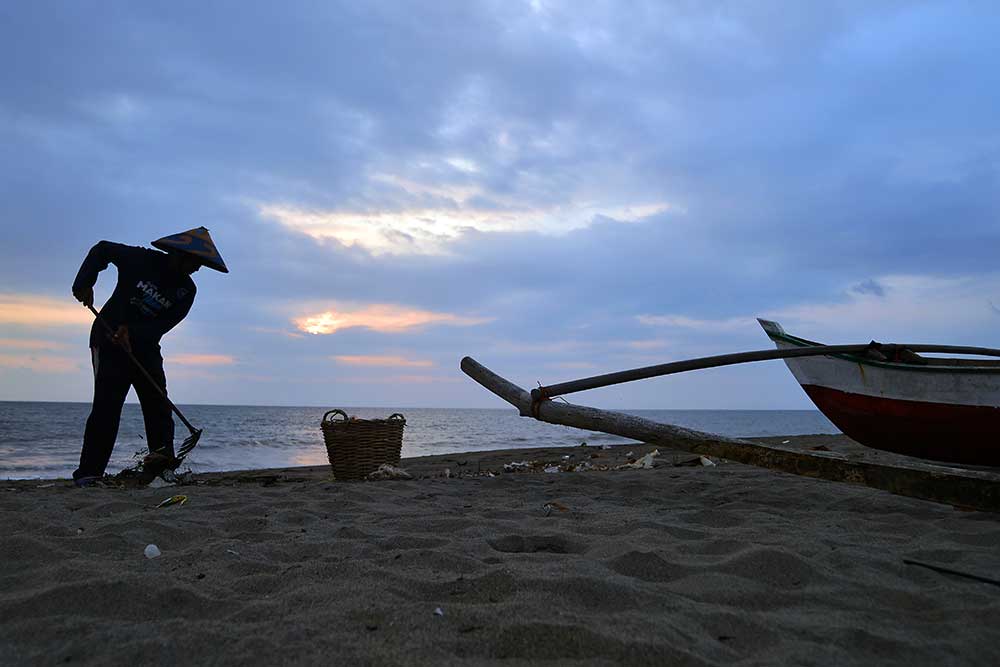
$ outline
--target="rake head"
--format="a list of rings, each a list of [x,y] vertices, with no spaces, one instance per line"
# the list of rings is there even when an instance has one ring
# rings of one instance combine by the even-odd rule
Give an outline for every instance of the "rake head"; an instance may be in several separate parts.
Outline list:
[[[203,432],[203,429],[197,429],[192,431],[189,437],[184,440],[177,452],[176,459],[178,465],[197,444]]]

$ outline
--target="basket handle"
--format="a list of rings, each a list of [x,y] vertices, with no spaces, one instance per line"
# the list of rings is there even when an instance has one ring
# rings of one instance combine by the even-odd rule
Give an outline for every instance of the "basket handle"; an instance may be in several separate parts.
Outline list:
[[[343,421],[348,421],[349,419],[348,415],[342,410],[338,409],[334,409],[325,413],[320,423],[324,423],[328,421],[336,421],[332,418],[328,419],[331,414],[335,416],[340,414],[343,418]]]
[[[389,420],[399,421],[400,420],[405,422],[405,418],[402,414],[398,413],[394,413],[388,417],[388,421]]]

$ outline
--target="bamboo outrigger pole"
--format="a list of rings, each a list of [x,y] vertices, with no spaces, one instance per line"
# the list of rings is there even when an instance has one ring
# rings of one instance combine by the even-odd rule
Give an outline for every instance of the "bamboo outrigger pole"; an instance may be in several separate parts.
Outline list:
[[[909,462],[895,465],[850,459],[834,452],[802,451],[791,448],[725,437],[652,421],[640,417],[548,400],[534,400],[532,394],[491,371],[470,357],[461,360],[461,369],[474,380],[515,407],[522,416],[532,417],[545,422],[612,434],[639,441],[814,478],[859,484],[901,495],[985,511],[1000,511],[1000,475],[991,473]]]
[[[991,348],[945,345],[919,344],[881,344],[873,341],[867,344],[837,345],[818,345],[785,349],[770,349],[698,358],[627,370],[535,388],[531,392],[533,399],[539,401],[590,389],[682,372],[751,362],[799,357],[841,354],[863,354],[872,349],[884,354],[900,351],[978,355],[1000,357],[1000,350]]]

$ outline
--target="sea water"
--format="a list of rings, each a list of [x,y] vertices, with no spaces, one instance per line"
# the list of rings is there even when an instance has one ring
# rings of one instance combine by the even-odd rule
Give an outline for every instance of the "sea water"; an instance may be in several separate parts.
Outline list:
[[[184,463],[197,472],[327,464],[320,423],[326,410],[318,407],[282,407],[193,405],[179,407],[191,423],[204,431],[198,445]],[[519,416],[514,409],[485,409],[367,408],[346,408],[348,414],[362,418],[385,418],[396,412],[406,417],[402,456],[408,457],[468,451],[515,448],[615,444],[630,442],[617,436],[549,424]],[[78,463],[83,431],[91,405],[86,403],[0,402],[0,478],[52,478],[69,476]],[[771,411],[715,410],[638,410],[625,412],[656,421],[733,437],[752,437],[840,432],[816,410]],[[138,405],[129,403],[124,407],[118,439],[108,471],[113,473],[132,465],[146,445],[142,414]],[[177,419],[175,443],[177,447],[189,433]]]

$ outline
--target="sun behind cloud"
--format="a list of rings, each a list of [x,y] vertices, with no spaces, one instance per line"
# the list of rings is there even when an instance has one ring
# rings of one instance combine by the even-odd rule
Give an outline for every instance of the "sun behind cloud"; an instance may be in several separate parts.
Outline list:
[[[489,322],[491,318],[466,317],[449,313],[440,313],[390,304],[372,304],[360,307],[341,305],[333,305],[327,310],[296,318],[292,321],[299,331],[316,335],[328,335],[344,329],[355,327],[362,327],[385,333],[395,333],[429,325],[471,326]]]

